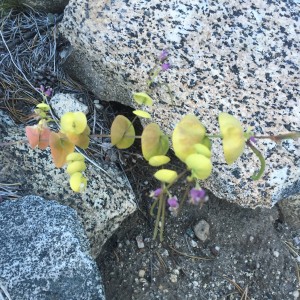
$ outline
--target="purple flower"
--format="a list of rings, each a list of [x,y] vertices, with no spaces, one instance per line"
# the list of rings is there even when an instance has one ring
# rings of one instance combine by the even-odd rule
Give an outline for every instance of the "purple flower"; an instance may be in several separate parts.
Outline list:
[[[177,216],[178,212],[179,206],[178,200],[176,196],[169,198],[167,201],[169,205],[169,210],[173,216]]]
[[[189,195],[190,195],[190,200],[189,202],[193,204],[197,204],[199,203],[206,202],[208,200],[208,196],[206,196],[206,194],[205,190],[200,188],[201,189],[192,188]]]
[[[179,206],[178,200],[176,196],[169,198],[167,201],[170,207],[170,208],[177,209]]]
[[[159,197],[160,196],[162,192],[162,188],[160,188],[156,189],[155,191],[153,191],[150,193],[150,197],[155,198]]]
[[[168,53],[168,51],[164,49],[163,51],[162,49],[161,55],[160,53],[159,59],[162,63],[163,62],[167,59]]]
[[[52,88],[48,88],[44,93],[44,94],[46,97],[50,97],[52,94]]]
[[[249,139],[249,141],[255,144],[257,143],[257,141],[254,136],[251,136]]]
[[[163,63],[161,66],[162,71],[166,71],[171,67],[170,63]]]

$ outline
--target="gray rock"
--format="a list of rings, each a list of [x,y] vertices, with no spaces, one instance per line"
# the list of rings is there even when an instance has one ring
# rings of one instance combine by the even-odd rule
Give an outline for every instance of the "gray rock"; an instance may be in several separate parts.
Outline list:
[[[283,221],[289,225],[299,231],[300,227],[300,199],[299,195],[294,197],[290,197],[281,201],[278,203],[283,219]]]
[[[60,93],[56,94],[50,99],[49,103],[55,112],[60,119],[62,115],[68,112],[82,112],[85,114],[89,113],[88,106],[78,100],[76,96],[73,94],[67,94]]]
[[[105,299],[99,271],[96,264],[90,254],[89,244],[81,224],[78,219],[76,211],[68,207],[60,205],[55,201],[48,201],[36,196],[26,196],[19,200],[0,203],[0,238],[1,242],[0,261],[0,281],[5,287],[11,298],[15,300],[33,300],[62,299],[67,300],[80,299],[84,300]]]
[[[40,11],[52,13],[56,13],[63,12],[64,8],[65,8],[69,1],[70,0],[18,0],[19,3],[30,7],[37,11]]]
[[[194,227],[194,232],[197,238],[203,242],[205,242],[207,239],[209,235],[209,231],[210,227],[208,223],[204,220],[200,220]]]
[[[184,114],[193,113],[200,117],[209,132],[219,132],[217,118],[219,112],[224,111],[234,115],[247,127],[253,126],[256,135],[274,134],[300,129],[299,116],[299,91],[296,86],[299,81],[299,62],[297,50],[300,46],[296,31],[300,6],[295,2],[261,2],[251,1],[246,3],[226,2],[204,2],[191,4],[188,0],[162,2],[157,0],[153,1],[117,1],[108,3],[94,0],[75,1],[71,0],[65,11],[64,17],[60,30],[71,43],[75,51],[66,65],[92,91],[103,100],[121,102],[128,105],[134,105],[131,99],[131,92],[148,91],[156,102],[148,112],[154,112],[153,121],[161,125],[168,135]],[[267,169],[262,179],[254,182],[249,178],[259,167],[259,161],[249,149],[231,166],[226,165],[222,153],[221,142],[213,142],[213,157],[214,171],[210,179],[205,182],[205,186],[217,196],[250,207],[264,206],[269,207],[281,199],[300,193],[299,169],[300,141],[283,142],[283,147],[279,147],[273,142],[264,140],[257,146],[266,158]],[[174,96],[172,100],[165,85],[159,85],[155,88],[149,90],[146,83],[150,72],[156,65],[158,55],[164,49],[168,49],[172,68],[157,78],[157,83],[167,83]]]
[[[12,126],[8,127],[4,126],[0,126],[0,140],[4,142],[19,141],[23,141],[0,149],[0,173],[1,181],[8,183],[22,183],[22,193],[39,195],[47,199],[55,199],[62,204],[70,206],[76,210],[90,241],[92,250],[92,255],[95,257],[99,255],[103,244],[126,217],[135,211],[136,207],[134,194],[126,177],[114,164],[100,165],[100,162],[95,162],[103,169],[100,169],[90,162],[86,161],[87,167],[85,174],[88,179],[87,189],[82,193],[73,193],[69,186],[69,177],[65,170],[65,167],[59,169],[55,167],[52,161],[49,148],[45,150],[33,149],[26,143],[25,129],[22,127]]]

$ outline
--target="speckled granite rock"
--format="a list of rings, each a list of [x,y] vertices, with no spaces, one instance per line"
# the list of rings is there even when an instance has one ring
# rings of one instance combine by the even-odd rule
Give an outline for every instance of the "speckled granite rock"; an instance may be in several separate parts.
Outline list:
[[[0,204],[0,238],[1,242],[0,261],[0,281],[6,288],[11,298],[15,300],[33,300],[62,299],[66,300],[77,299],[88,300],[99,299],[105,299],[99,271],[95,262],[92,258],[89,251],[89,244],[75,211],[69,207],[63,206],[54,201],[48,201],[36,196],[27,196],[15,201],[6,201]],[[2,299],[0,290],[0,298]]]
[[[41,196],[47,199],[55,199],[64,205],[68,205],[76,210],[82,222],[87,235],[90,241],[92,250],[92,254],[95,258],[99,254],[104,243],[127,216],[135,211],[136,205],[134,201],[135,197],[129,184],[122,171],[112,164],[103,167],[106,173],[87,162],[87,166],[86,175],[88,179],[88,187],[84,193],[73,193],[69,186],[69,177],[63,168],[57,169],[52,162],[49,150],[32,149],[25,143],[19,143],[1,149],[0,154],[0,173],[1,181],[14,183],[19,182],[22,184],[22,191],[28,194],[33,194]],[[0,122],[0,141],[9,141],[24,140],[26,135],[23,127],[7,127]]]
[[[72,94],[56,93],[49,101],[49,103],[54,110],[56,114],[60,119],[63,114],[64,114],[68,112],[74,112],[78,111],[82,112],[86,114],[89,112],[87,105],[81,102],[77,99],[76,95]]]
[[[155,59],[163,49],[168,49],[172,69],[162,74],[160,81],[166,83],[174,94],[174,103],[170,102],[170,97],[165,86],[157,87],[149,92],[156,101],[152,109],[155,121],[162,125],[168,133],[185,113],[194,113],[199,116],[210,132],[217,132],[217,115],[222,111],[231,113],[240,119],[246,127],[253,126],[256,134],[275,134],[292,130],[300,130],[299,69],[299,5],[292,1],[215,1],[211,2],[201,1],[193,4],[186,0],[162,2],[157,0],[121,1],[100,2],[92,0],[75,1],[71,0],[65,11],[61,31],[70,41],[75,50],[74,55],[70,57],[67,67],[98,96],[107,101],[113,100],[133,105],[130,98],[131,92],[147,90],[146,82],[150,71],[155,65]],[[214,143],[213,150],[214,173],[205,184],[216,196],[233,201],[243,206],[269,206],[281,199],[300,193],[300,142],[289,141],[278,147],[272,142],[263,142],[258,146],[266,158],[267,168],[264,177],[256,183],[248,179],[258,167],[258,161],[250,151],[246,150],[245,154],[232,166],[227,166],[222,156],[220,143]]]

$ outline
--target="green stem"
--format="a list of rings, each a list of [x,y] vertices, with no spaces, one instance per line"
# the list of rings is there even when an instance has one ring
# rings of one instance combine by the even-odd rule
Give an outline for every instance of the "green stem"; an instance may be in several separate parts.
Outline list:
[[[157,204],[157,203],[159,200],[159,198],[156,198],[154,202],[152,204],[150,210],[150,214],[153,218],[154,216],[154,209]]]
[[[162,193],[159,198],[159,204],[157,213],[156,218],[154,231],[153,236],[153,240],[155,240],[157,236],[159,223],[161,217],[162,209],[162,205],[164,201],[164,198]]]
[[[165,215],[166,205],[165,201],[163,201],[162,206],[161,222],[160,236],[160,240],[161,242],[163,241],[163,237],[165,224]]]
[[[209,138],[222,138],[222,135],[220,134],[206,134],[205,136]]]
[[[190,182],[189,182],[184,194],[179,204],[178,213],[181,211],[183,204],[187,198],[188,194],[189,191],[192,185]]]
[[[265,160],[263,156],[259,150],[252,144],[250,143],[252,142],[247,141],[247,143],[246,143],[251,149],[255,155],[259,158],[261,166],[260,165],[260,170],[254,173],[251,177],[251,179],[256,180],[260,179],[264,172],[265,168],[266,165]]]

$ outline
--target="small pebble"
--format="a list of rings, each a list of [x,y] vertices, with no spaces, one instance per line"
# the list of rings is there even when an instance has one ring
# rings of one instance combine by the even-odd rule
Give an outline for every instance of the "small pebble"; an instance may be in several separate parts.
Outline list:
[[[191,240],[190,243],[191,247],[193,247],[193,248],[197,247],[197,242],[193,240]]]
[[[215,256],[218,256],[219,255],[220,247],[219,246],[215,246],[215,245],[210,248],[211,253]]]
[[[293,291],[293,295],[295,300],[299,299],[300,294],[298,290],[297,289],[294,293]]]
[[[145,275],[145,270],[142,269],[138,271],[140,272],[138,273],[139,275],[139,277],[143,278]]]
[[[298,246],[300,245],[300,236],[299,238],[298,236],[293,239],[295,245]]]
[[[254,237],[252,236],[251,235],[249,239],[251,243],[252,242],[254,241]]]
[[[198,239],[202,241],[203,243],[208,238],[209,234],[209,229],[210,227],[208,223],[204,220],[200,220],[194,227],[194,232]]]
[[[173,274],[171,274],[170,277],[170,281],[174,283],[178,282],[177,281],[177,275]]]
[[[143,237],[140,235],[139,234],[136,238],[138,248],[141,249],[143,249],[145,246],[143,241]]]
[[[276,258],[279,257],[279,252],[278,251],[274,251],[273,254]]]

